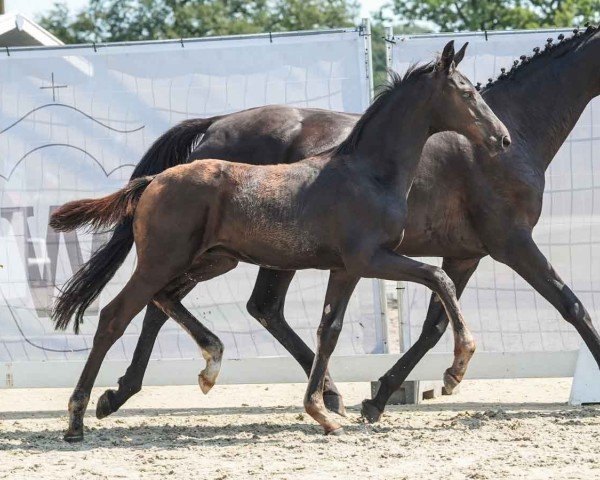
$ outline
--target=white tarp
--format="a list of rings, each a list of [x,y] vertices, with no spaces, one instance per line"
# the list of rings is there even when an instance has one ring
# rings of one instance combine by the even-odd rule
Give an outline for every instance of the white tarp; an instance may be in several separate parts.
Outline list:
[[[546,187],[543,200],[543,214],[533,233],[537,244],[561,276],[580,298],[594,319],[600,318],[600,198],[596,193],[600,180],[600,140],[600,99],[595,99],[587,108],[546,172]],[[476,337],[479,351],[550,351],[577,350],[581,338],[550,304],[509,268],[486,257],[481,263],[476,273],[470,281],[461,299],[464,314]],[[475,34],[396,37],[392,50],[392,67],[401,72],[411,63],[433,58],[451,38],[458,49],[468,40],[469,47],[460,68],[474,83],[479,82],[485,85],[489,78],[497,78],[502,67],[510,71],[513,61],[523,55],[532,55],[534,46],[543,47],[549,37],[556,38],[560,32],[568,37],[573,33],[569,30],[509,32]],[[414,342],[419,335],[429,302],[429,292],[424,288],[407,282],[405,291],[403,317],[408,326],[409,341]],[[452,337],[448,333],[437,348],[440,351],[452,351]],[[439,259],[426,258],[426,262],[440,265]]]
[[[47,313],[57,289],[102,241],[101,235],[81,234],[58,235],[46,227],[50,210],[68,200],[105,195],[121,187],[128,179],[134,166],[156,137],[182,119],[210,116],[266,104],[280,103],[361,113],[369,103],[369,82],[365,60],[365,38],[357,31],[339,31],[257,36],[190,41],[13,50],[0,56],[0,264],[0,362],[55,360],[78,360],[86,357],[96,325],[98,309],[113,297],[130,275],[134,259],[130,258],[104,292],[84,323],[81,336],[54,332]],[[258,269],[245,264],[229,274],[197,287],[183,302],[225,342],[227,358],[242,358],[285,354],[283,350],[244,309]],[[337,354],[377,353],[382,351],[381,315],[377,282],[363,280],[352,298]],[[291,285],[286,306],[287,320],[313,348],[327,281],[326,272],[301,272]],[[167,323],[154,350],[154,358],[189,358],[199,356],[196,346],[174,322]],[[107,357],[114,359],[130,358],[141,326],[140,314]]]

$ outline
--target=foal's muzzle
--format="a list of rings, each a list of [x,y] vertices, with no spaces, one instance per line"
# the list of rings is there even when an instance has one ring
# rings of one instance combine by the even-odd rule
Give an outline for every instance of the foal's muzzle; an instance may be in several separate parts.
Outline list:
[[[512,142],[511,141],[510,135],[507,134],[499,136],[493,135],[488,138],[488,148],[490,152],[491,156],[495,156],[501,153],[509,148]]]

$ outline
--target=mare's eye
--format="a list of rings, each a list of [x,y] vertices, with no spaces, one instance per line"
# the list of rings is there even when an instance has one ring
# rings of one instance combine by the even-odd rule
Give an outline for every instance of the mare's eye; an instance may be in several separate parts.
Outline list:
[[[468,99],[473,97],[473,93],[471,92],[463,92],[462,95],[463,98]]]

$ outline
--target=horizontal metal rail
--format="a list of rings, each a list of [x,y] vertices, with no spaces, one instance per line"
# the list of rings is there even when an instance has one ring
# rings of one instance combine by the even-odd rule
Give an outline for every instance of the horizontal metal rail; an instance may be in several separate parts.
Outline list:
[[[466,378],[478,379],[573,377],[578,351],[561,351],[556,352],[483,352],[475,354],[469,366]],[[246,384],[301,383],[306,382],[306,375],[295,360],[290,357],[261,357],[263,358],[229,359],[224,360],[217,384]],[[84,365],[84,361],[42,361],[28,362],[0,363],[0,388],[30,388],[73,387]],[[332,356],[329,369],[337,382],[366,382],[375,381],[401,357],[397,354],[367,354],[369,355]],[[152,360],[143,381],[147,385],[180,385],[195,384],[198,374],[204,367],[204,360],[200,358],[176,360]],[[432,353],[426,356],[409,375],[408,380],[441,380],[443,373],[452,363],[452,354]],[[114,386],[129,365],[129,361],[105,361],[102,367],[96,385],[103,387]]]

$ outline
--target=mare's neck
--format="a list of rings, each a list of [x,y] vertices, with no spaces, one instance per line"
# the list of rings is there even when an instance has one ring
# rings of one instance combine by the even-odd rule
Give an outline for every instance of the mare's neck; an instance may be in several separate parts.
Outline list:
[[[527,149],[526,160],[541,171],[545,171],[575,125],[587,105],[598,93],[598,85],[600,81],[600,39],[592,38],[574,50],[557,58],[542,58],[533,61],[540,62],[538,68],[534,65],[529,66],[526,71],[518,72],[514,78],[501,81],[483,93],[483,97],[497,115],[508,127],[514,142],[517,141]]]
[[[400,194],[407,194],[412,183],[423,148],[428,138],[432,134],[430,130],[431,118],[431,97],[417,81],[399,90],[364,127],[355,151],[355,156],[359,161],[360,167],[365,169],[367,175],[374,177],[381,186],[394,190]]]

